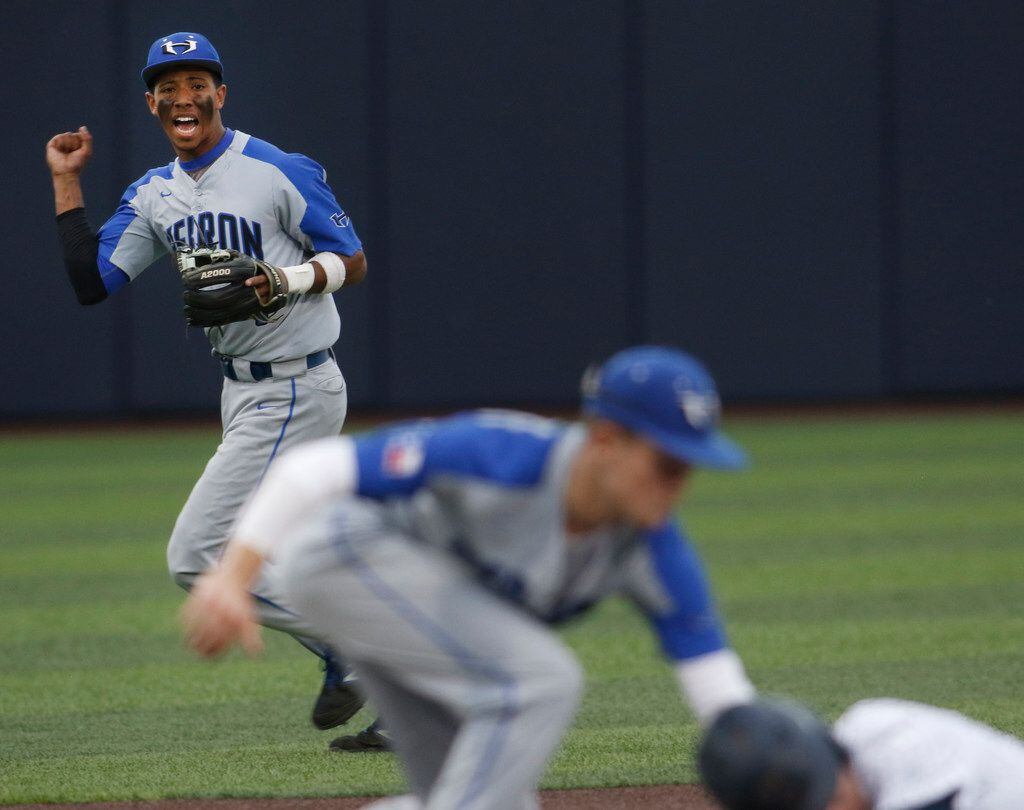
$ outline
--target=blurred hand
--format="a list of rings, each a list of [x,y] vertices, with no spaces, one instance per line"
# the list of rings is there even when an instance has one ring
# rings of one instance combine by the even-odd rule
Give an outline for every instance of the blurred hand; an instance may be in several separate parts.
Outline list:
[[[202,657],[214,657],[229,649],[237,642],[251,657],[263,650],[253,599],[245,588],[219,568],[215,568],[197,579],[181,611],[181,620],[184,627],[186,644]]]
[[[66,132],[54,136],[46,145],[46,159],[52,175],[56,177],[62,175],[79,175],[82,171],[92,155],[92,136],[86,127],[82,126],[75,132]]]

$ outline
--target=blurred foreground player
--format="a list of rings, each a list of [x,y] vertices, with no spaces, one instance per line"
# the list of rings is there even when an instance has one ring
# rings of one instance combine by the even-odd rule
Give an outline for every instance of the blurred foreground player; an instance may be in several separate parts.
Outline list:
[[[871,699],[858,702],[839,718],[830,732],[805,706],[781,701],[758,701],[725,710],[713,723],[700,747],[699,764],[704,780],[728,810],[1014,810],[1024,807],[1024,742],[949,710],[898,699]]]
[[[382,806],[440,808],[535,808],[537,782],[574,715],[584,682],[578,661],[548,626],[577,615],[612,593],[624,593],[646,614],[696,716],[705,724],[726,707],[751,699],[754,691],[718,620],[699,559],[671,515],[696,465],[730,469],[745,466],[745,453],[718,431],[719,399],[710,375],[690,356],[655,346],[621,351],[584,379],[584,424],[570,426],[516,411],[478,411],[441,420],[402,424],[354,438],[325,439],[296,449],[276,462],[235,525],[223,564],[198,581],[182,614],[189,643],[203,655],[214,655],[237,640],[252,651],[260,647],[249,586],[266,560],[274,560],[289,601],[352,665],[390,732],[414,795],[386,801]]]

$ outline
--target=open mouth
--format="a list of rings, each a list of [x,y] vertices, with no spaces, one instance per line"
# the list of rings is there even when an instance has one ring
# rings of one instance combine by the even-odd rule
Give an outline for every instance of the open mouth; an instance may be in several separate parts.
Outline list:
[[[173,127],[176,133],[183,137],[190,137],[196,133],[199,123],[197,118],[189,116],[175,116],[172,121]]]

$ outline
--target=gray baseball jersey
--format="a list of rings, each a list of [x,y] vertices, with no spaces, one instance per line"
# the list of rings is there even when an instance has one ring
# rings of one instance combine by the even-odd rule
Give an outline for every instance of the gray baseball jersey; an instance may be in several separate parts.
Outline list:
[[[351,255],[362,248],[353,225],[327,185],[324,168],[301,154],[286,154],[274,146],[242,132],[227,130],[216,147],[191,162],[176,160],[166,166],[151,170],[127,189],[116,212],[99,231],[99,269],[108,293],[131,281],[177,244],[231,248],[281,267],[300,264],[315,252],[328,251]],[[333,345],[339,336],[340,319],[330,295],[307,294],[290,296],[286,307],[263,321],[248,320],[206,330],[212,345],[220,354],[258,361],[278,361],[299,358]],[[189,175],[203,170],[197,181]]]
[[[877,810],[909,810],[933,805],[947,799],[954,810],[1005,810],[1024,806],[1024,743],[953,711],[898,699],[871,699],[858,702],[840,717],[833,727],[833,735],[850,753],[854,769],[870,794]]]
[[[577,614],[612,593],[624,593],[642,609],[671,660],[705,659],[727,646],[697,555],[673,522],[645,532],[624,525],[570,537],[564,529],[564,490],[571,466],[585,438],[585,429],[519,413],[484,411],[439,421],[407,424],[363,436],[314,442],[279,460],[231,534],[275,563],[283,594],[318,632],[349,659],[394,737],[413,789],[428,808],[535,808],[535,787],[546,763],[573,716],[582,687],[582,674],[574,658],[548,626]]]

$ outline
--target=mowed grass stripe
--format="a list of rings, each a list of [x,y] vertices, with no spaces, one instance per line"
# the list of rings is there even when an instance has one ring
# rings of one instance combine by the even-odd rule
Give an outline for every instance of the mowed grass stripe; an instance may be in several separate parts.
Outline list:
[[[825,654],[831,663],[860,663],[872,661],[940,661],[952,657],[982,657],[986,655],[1020,652],[1020,640],[1024,635],[1024,617],[1004,617],[996,621],[991,616],[975,617],[945,617],[941,622],[931,618],[896,620],[888,617],[872,620],[831,620],[809,618],[803,621],[771,622],[731,622],[730,627],[732,640],[750,666],[777,666],[787,663],[810,663],[822,661]]]
[[[786,662],[777,666],[754,665],[751,670],[763,692],[779,694],[797,694],[832,720],[857,700],[884,695],[958,707],[999,728],[1019,734],[1024,727],[1024,704],[1019,699],[1019,684],[1022,673],[1021,656],[1015,652],[996,654],[951,656],[940,660],[900,660],[834,663],[830,661],[804,663]],[[950,685],[969,681],[970,689],[961,693]]]
[[[755,468],[747,472],[730,475],[707,473],[697,474],[688,511],[735,507],[740,491],[744,510],[784,507],[792,509],[819,504],[829,506],[863,503],[885,504],[897,499],[911,502],[951,497],[969,499],[1004,495],[1020,487],[1014,476],[1020,469],[1019,458],[1008,457],[1003,459],[983,459],[947,460],[940,464],[930,463],[927,475],[921,472],[922,462],[893,462],[862,464],[837,470],[832,466],[824,470],[811,468],[766,471]],[[786,497],[785,505],[778,502],[781,495]]]
[[[262,699],[268,696],[307,696],[310,706],[320,687],[321,678],[315,657],[298,649],[257,663],[235,658],[213,664],[198,662],[180,649],[180,641],[174,644],[180,655],[178,661],[119,667],[114,660],[105,669],[65,670],[1,673],[0,677],[3,693],[0,697],[0,717],[25,717],[67,712],[70,699],[76,717],[110,711],[118,712],[162,705],[194,708],[197,713],[217,704]]]
[[[370,795],[399,791],[403,784],[395,759],[387,756],[345,758],[308,745],[270,746],[253,741],[243,741],[244,747],[209,748],[167,756],[159,751],[133,755],[95,755],[72,753],[59,759],[50,757],[20,763],[14,782],[0,781],[0,803],[81,801],[84,795],[96,801],[141,800],[168,798],[247,796],[319,796]]]
[[[123,634],[166,633],[175,627],[176,612],[181,600],[177,595],[171,592],[133,601],[98,603],[90,600],[74,605],[44,605],[20,607],[8,607],[0,610],[0,643],[12,641],[59,639],[68,635],[87,634],[101,628],[104,632]]]
[[[4,506],[5,536],[20,537],[31,543],[47,543],[52,537],[73,538],[78,531],[94,530],[91,536],[102,537],[95,530],[102,530],[129,537],[168,537],[174,518],[190,491],[189,486],[169,493],[161,487],[150,491],[131,489],[107,491],[103,494],[88,493],[79,497],[72,493],[60,497],[60,509],[55,509],[53,494],[34,503],[21,499]],[[127,514],[131,501],[137,502],[133,510]]]
[[[58,578],[78,575],[103,576],[115,578],[137,573],[152,581],[159,576],[167,584],[171,583],[166,568],[165,543],[136,542],[134,538],[114,535],[101,540],[82,540],[74,543],[30,546],[26,545],[4,550],[0,555],[3,565],[0,580]],[[89,601],[90,591],[86,588],[80,592],[83,601]]]
[[[845,557],[852,553],[866,555],[901,548],[912,552],[935,550],[968,550],[990,546],[1016,548],[1021,534],[1021,506],[999,501],[990,512],[979,508],[966,511],[954,508],[931,510],[865,510],[843,514],[827,512],[812,515],[779,511],[775,514],[719,516],[687,520],[690,533],[705,559],[712,567],[722,561],[759,565],[769,561],[797,561],[809,557]]]
[[[860,556],[813,557],[781,561],[767,560],[755,566],[719,563],[714,570],[723,583],[719,591],[720,597],[739,598],[766,595],[782,600],[792,596],[825,592],[835,594],[860,593],[869,596],[877,591],[930,588],[940,591],[946,586],[992,585],[1019,582],[1024,571],[1024,546],[1019,548],[971,549],[944,549],[912,552],[889,551]]]
[[[986,457],[1015,456],[1014,449],[1024,437],[1024,412],[1016,409],[1003,412],[953,413],[912,413],[889,415],[810,416],[806,417],[741,416],[725,422],[728,433],[750,445],[755,461],[770,458],[775,464],[808,465],[821,461],[840,462],[844,466],[859,459],[895,459],[910,457],[923,461],[941,460],[983,453]],[[814,441],[804,441],[811,435]]]
[[[284,748],[300,745],[323,751],[333,734],[316,731],[309,723],[306,715],[313,701],[291,696],[280,697],[270,694],[255,698],[226,700],[202,706],[202,719],[209,730],[199,735],[194,734],[197,718],[177,705],[154,702],[141,708],[83,714],[79,723],[70,726],[55,714],[38,718],[17,717],[0,719],[0,730],[17,740],[17,747],[13,747],[8,761],[23,763],[56,754],[53,739],[61,740],[61,755],[71,752],[113,756],[157,752],[170,756],[204,749],[221,750],[258,745],[275,745]],[[372,717],[368,712],[356,718],[356,722],[369,723]]]
[[[563,746],[550,765],[543,783],[546,788],[605,787],[629,785],[687,783],[699,780],[693,761],[699,734],[696,724],[657,721],[612,727],[587,728],[576,726],[568,732]]]
[[[871,588],[869,599],[853,588],[840,592],[827,591],[789,594],[784,600],[768,596],[730,597],[722,600],[721,606],[730,623],[740,621],[761,622],[804,621],[810,616],[828,616],[853,620],[896,620],[919,619],[944,620],[949,617],[967,617],[1001,619],[1020,615],[1020,605],[1024,603],[1024,581],[949,586],[940,590],[923,583],[920,587]]]
[[[0,577],[0,611],[11,608],[47,606],[63,606],[72,607],[82,604],[82,593],[89,593],[88,603],[114,603],[167,595],[178,592],[177,586],[172,583],[168,575],[154,574],[154,569],[162,563],[162,559],[155,561],[150,557],[138,567],[130,568],[120,575],[114,576],[97,571],[85,572],[63,572],[54,576],[26,575],[22,577]]]
[[[195,428],[170,426],[166,429],[137,430],[129,428],[113,429],[45,431],[4,434],[3,451],[0,457],[0,469],[39,469],[52,470],[57,474],[72,467],[66,463],[72,459],[87,467],[102,466],[105,473],[135,465],[149,469],[159,469],[169,464],[179,463],[186,464],[204,463],[204,454],[213,451],[220,439],[220,431],[214,425]],[[82,466],[73,469],[83,470]]]
[[[19,641],[0,642],[0,658],[4,663],[0,671],[0,685],[7,677],[29,675],[39,672],[39,677],[61,677],[55,673],[110,669],[115,662],[117,669],[149,665],[178,667],[186,658],[180,633],[177,628],[165,633],[151,632],[141,635],[132,633],[118,634],[105,634],[98,628],[91,633],[44,639],[28,636]]]

